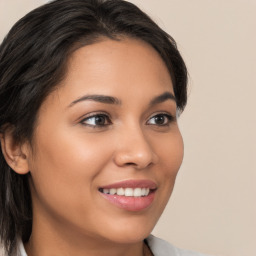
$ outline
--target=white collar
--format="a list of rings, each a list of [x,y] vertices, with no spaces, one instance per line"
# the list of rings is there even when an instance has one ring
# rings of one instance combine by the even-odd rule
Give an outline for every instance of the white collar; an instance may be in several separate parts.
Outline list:
[[[22,240],[19,240],[17,250],[17,256],[27,256],[27,254],[24,247]]]

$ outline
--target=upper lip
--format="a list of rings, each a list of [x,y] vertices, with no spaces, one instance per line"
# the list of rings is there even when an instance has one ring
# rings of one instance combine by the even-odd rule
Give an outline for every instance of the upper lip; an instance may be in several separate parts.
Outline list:
[[[151,180],[126,180],[118,182],[115,183],[102,186],[100,188],[106,189],[117,188],[143,188],[156,189],[157,187],[156,183]]]

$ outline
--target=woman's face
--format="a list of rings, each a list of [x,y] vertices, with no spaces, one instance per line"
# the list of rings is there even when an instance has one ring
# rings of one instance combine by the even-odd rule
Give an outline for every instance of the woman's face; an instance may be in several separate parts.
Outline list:
[[[67,75],[56,90],[49,95],[40,108],[33,143],[34,148],[28,158],[31,175],[30,181],[34,215],[34,226],[38,225],[54,232],[66,233],[67,229],[70,234],[119,243],[127,243],[139,241],[149,235],[165,207],[173,189],[175,178],[183,158],[183,144],[176,118],[176,106],[173,88],[169,73],[162,59],[154,49],[144,42],[133,39],[124,39],[120,41],[106,40],[81,48],[74,52],[69,61]]]

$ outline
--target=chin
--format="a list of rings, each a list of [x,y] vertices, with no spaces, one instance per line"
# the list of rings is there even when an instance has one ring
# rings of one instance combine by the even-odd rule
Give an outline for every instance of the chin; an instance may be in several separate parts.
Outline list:
[[[109,240],[116,243],[122,244],[137,243],[142,241],[149,236],[153,229],[156,223],[156,221],[152,222],[146,218],[143,219],[141,215],[138,219],[138,215],[137,217],[136,215],[137,219],[136,222],[134,217],[127,218],[127,220],[126,221],[122,223],[118,222],[112,223],[111,227],[107,228],[104,228],[104,232],[103,236]]]
[[[142,241],[149,236],[151,232],[139,231],[140,232],[135,231],[134,232],[130,232],[120,233],[120,232],[116,235],[111,236],[108,240],[110,240],[114,243],[119,244],[133,244],[138,243]]]

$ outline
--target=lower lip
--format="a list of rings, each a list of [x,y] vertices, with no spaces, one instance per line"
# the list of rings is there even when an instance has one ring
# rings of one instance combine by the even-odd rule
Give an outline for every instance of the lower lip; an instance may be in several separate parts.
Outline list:
[[[106,194],[100,192],[102,196],[106,199],[111,203],[115,205],[120,208],[124,209],[128,211],[141,211],[149,207],[152,203],[154,199],[155,195],[155,191],[151,191],[148,196],[140,197],[130,197],[114,195]]]

